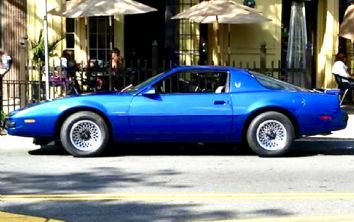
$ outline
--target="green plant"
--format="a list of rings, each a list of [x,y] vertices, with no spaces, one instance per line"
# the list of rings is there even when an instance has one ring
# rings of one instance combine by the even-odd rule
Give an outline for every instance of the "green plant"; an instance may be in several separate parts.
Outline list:
[[[0,129],[2,125],[2,124],[5,119],[7,115],[2,111],[0,111]]]
[[[44,64],[45,60],[45,43],[43,33],[43,29],[41,29],[40,32],[40,34],[37,40],[35,41],[30,41],[30,45],[33,52],[33,55],[32,60],[34,65],[38,67],[39,66],[40,67]],[[52,42],[48,42],[48,50],[49,56],[57,56],[53,53],[58,44],[63,38],[63,37],[57,39]]]

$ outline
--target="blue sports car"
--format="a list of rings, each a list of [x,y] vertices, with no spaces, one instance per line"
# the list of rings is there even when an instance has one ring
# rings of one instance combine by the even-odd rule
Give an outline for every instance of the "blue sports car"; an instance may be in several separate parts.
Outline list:
[[[232,143],[246,141],[251,149],[260,156],[280,156],[288,152],[294,139],[305,135],[326,134],[345,128],[347,124],[348,116],[340,107],[338,93],[331,91],[320,92],[307,90],[275,79],[262,74],[232,67],[212,66],[182,66],[154,76],[138,85],[128,87],[119,92],[96,93],[76,95],[35,104],[10,113],[6,122],[7,134],[28,137],[34,137],[37,144],[43,144],[59,139],[66,151],[75,156],[97,156],[107,147],[110,142],[188,142],[192,143],[205,142]]]

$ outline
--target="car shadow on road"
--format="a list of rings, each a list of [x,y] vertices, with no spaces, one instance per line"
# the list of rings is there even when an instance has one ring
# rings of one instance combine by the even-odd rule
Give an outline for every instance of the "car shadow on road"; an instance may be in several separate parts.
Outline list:
[[[290,155],[295,156],[293,157],[300,156],[323,155],[354,155],[354,139],[334,138],[322,138],[307,138],[298,140],[293,143],[292,148]]]
[[[127,156],[136,155],[140,156],[159,155],[164,155],[209,156],[255,156],[257,155],[244,144],[178,144],[169,143],[165,144],[116,144],[111,146],[108,152],[105,153],[104,156]],[[321,155],[354,155],[354,139],[332,138],[307,138],[294,141],[291,148],[290,152],[284,156],[285,158]]]
[[[222,143],[216,144],[190,144],[168,143],[116,143],[109,146],[108,148],[100,157],[133,156],[159,156],[164,155],[168,156],[172,155],[177,156],[256,156],[256,154],[249,149],[245,144],[226,144]],[[292,145],[290,152],[283,157],[289,158],[290,157],[297,157],[321,155],[354,155],[354,139],[332,138],[306,138],[304,139],[296,140]],[[39,149],[31,150],[28,153],[32,155],[59,155],[57,156],[70,155],[61,147],[54,144],[50,144],[45,146],[41,146]]]
[[[98,157],[132,156],[141,156],[170,155],[202,155],[200,156],[207,155],[255,155],[243,145],[227,144],[198,144],[162,143],[114,143],[109,146],[105,152]],[[41,148],[28,151],[29,155],[70,155],[59,145],[54,144],[50,144],[39,147]]]
[[[50,144],[48,145],[42,146],[39,148],[32,150],[31,150],[27,152],[31,155],[56,155],[60,156],[69,155],[60,145]]]
[[[141,143],[137,144],[113,144],[110,148],[103,156],[125,156],[136,155],[140,156],[169,155],[193,156],[197,155],[204,156],[213,155],[217,156],[230,155],[245,155],[252,154],[252,152],[246,150],[233,144],[191,144],[169,143]]]

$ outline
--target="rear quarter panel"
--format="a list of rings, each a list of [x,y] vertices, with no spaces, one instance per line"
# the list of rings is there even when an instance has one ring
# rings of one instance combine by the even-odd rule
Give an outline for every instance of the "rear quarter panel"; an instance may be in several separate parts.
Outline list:
[[[243,133],[245,133],[251,120],[260,113],[268,111],[278,111],[286,114],[289,118],[293,120],[295,125],[299,124],[297,118],[298,112],[296,107],[299,102],[295,95],[290,93],[276,93],[269,91],[254,91],[252,92],[246,92],[232,93],[231,95],[233,107],[233,118],[232,136],[232,140],[239,141],[242,139]]]
[[[322,93],[296,91],[276,90],[267,89],[263,86],[252,76],[242,69],[231,72],[230,85],[230,92],[232,100],[233,110],[233,123],[231,136],[233,141],[240,141],[246,131],[251,120],[260,113],[267,111],[275,110],[283,113],[288,116],[293,123],[296,130],[297,136],[304,135],[313,135],[317,134],[328,133],[334,130],[342,129],[346,127],[345,115],[340,109],[338,97],[335,95],[329,95]],[[333,120],[324,121],[319,118],[322,115],[330,115]]]
[[[332,131],[338,130],[346,128],[347,122],[347,114],[340,108],[338,96],[321,93],[300,93],[297,95],[301,98],[301,102],[296,110],[296,115],[299,122],[299,130],[302,135],[309,135],[324,134],[329,133]],[[326,115],[331,117],[332,119],[324,120],[319,117]]]

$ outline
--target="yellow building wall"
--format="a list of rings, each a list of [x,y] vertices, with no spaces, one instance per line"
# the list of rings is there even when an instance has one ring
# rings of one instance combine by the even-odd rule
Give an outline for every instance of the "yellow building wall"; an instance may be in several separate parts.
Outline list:
[[[338,48],[339,21],[339,1],[327,0],[319,1],[318,17],[317,40],[317,53],[316,51],[317,59],[316,57],[317,64],[316,83],[316,87],[323,88],[330,88],[337,87],[335,83],[334,79],[331,73],[331,68],[334,62],[334,58]]]
[[[184,65],[198,64],[199,60],[199,53],[193,53],[195,52],[199,52],[200,34],[200,24],[192,22],[186,19],[182,19],[177,22],[178,32],[182,34],[178,40],[179,49],[179,58],[180,62]],[[199,0],[180,0],[179,7],[177,11],[181,12],[191,7],[191,6],[199,3]]]
[[[215,61],[217,65],[219,59],[221,64],[227,64],[227,61],[231,60],[231,64],[235,63],[236,67],[242,63],[244,67],[248,62],[251,67],[255,63],[258,68],[260,64],[260,50],[261,44],[265,43],[267,48],[267,67],[270,67],[272,60],[277,64],[281,57],[281,20],[282,4],[281,0],[263,0],[261,1],[257,1],[255,9],[261,12],[267,18],[271,19],[271,21],[257,24],[234,24],[230,25],[224,24],[219,24],[219,34],[217,34],[217,24],[209,24],[209,43],[210,47],[209,50],[210,55],[209,60]],[[235,1],[242,4],[242,0]],[[229,31],[230,33],[230,42],[229,39]],[[217,54],[220,50],[220,55]]]
[[[28,56],[30,65],[32,64],[33,52],[31,49],[31,45],[30,42],[32,41],[36,42],[38,39],[40,34],[40,30],[44,29],[44,20],[45,10],[44,6],[43,1],[37,1],[33,0],[31,1],[27,1],[27,10],[28,8],[27,17],[27,28],[28,26],[27,34],[29,42],[28,48],[29,50],[29,54]],[[63,29],[64,19],[60,17],[54,16],[47,16],[48,26],[48,37],[49,43],[60,37],[64,31]],[[59,5],[60,0],[47,0],[47,6],[48,10]],[[56,52],[61,52],[64,47],[61,43],[58,47]]]
[[[29,41],[37,41],[41,30],[44,26],[44,15],[45,13],[43,1],[33,0],[27,0],[28,7],[27,18],[27,23],[28,27],[27,34]],[[83,63],[84,67],[87,63],[88,57],[88,39],[87,34],[88,18],[75,18],[75,45],[74,49],[75,53],[75,58],[77,62]],[[66,21],[65,17],[50,15],[52,14],[48,14],[47,18],[48,22],[48,35],[49,43],[59,38],[64,38],[58,45],[54,53],[58,56],[61,56],[62,51],[66,49],[65,32],[66,32],[65,27]],[[114,23],[115,37],[113,47],[118,47],[124,55],[124,16],[112,16]],[[58,7],[67,0],[47,0],[47,7],[48,11],[56,7]],[[29,44],[29,61],[31,65],[32,54],[33,53]],[[55,58],[50,58],[50,64],[53,64],[53,59]]]

